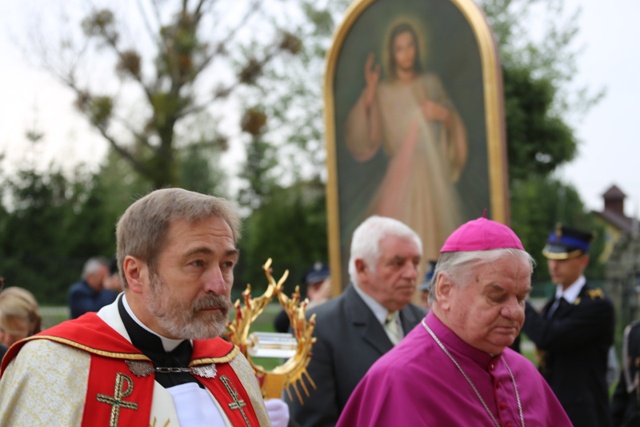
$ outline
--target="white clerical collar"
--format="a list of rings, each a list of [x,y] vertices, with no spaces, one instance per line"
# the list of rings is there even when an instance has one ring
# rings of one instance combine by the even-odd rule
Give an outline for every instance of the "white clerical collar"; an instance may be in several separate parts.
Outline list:
[[[586,279],[582,274],[578,279],[565,290],[563,291],[562,285],[557,285],[555,296],[558,298],[563,297],[568,303],[573,304],[579,295],[582,288],[586,283]]]
[[[158,334],[149,328],[138,319],[131,309],[128,303],[125,295],[123,295],[122,298],[123,305],[126,311],[137,324],[147,331],[155,335],[161,339],[163,347],[166,352],[169,352],[175,349],[178,345],[184,341],[184,339],[179,339],[179,340],[167,338]]]
[[[357,284],[353,283],[353,286],[356,291],[364,301],[367,306],[373,311],[374,315],[379,321],[383,325],[385,324],[387,315],[389,311],[373,298],[364,292]]]

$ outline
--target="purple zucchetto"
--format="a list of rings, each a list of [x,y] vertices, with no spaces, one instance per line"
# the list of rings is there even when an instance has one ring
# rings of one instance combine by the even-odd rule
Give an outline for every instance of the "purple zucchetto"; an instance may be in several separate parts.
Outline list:
[[[511,248],[525,250],[518,236],[507,226],[498,222],[482,217],[480,218],[470,221],[462,225],[449,236],[442,247],[439,253],[454,252],[458,252],[481,251],[506,248]]]

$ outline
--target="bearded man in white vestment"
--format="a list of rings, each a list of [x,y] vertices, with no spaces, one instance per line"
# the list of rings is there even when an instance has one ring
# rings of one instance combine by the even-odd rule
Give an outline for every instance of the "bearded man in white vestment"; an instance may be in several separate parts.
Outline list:
[[[9,349],[3,361],[0,383],[0,425],[13,426],[190,426],[271,426],[270,413],[280,414],[287,408],[283,401],[276,399],[265,404],[252,369],[238,348],[222,338],[231,304],[230,293],[233,282],[233,270],[239,257],[236,243],[240,233],[240,218],[234,205],[224,199],[174,188],[154,191],[132,204],[124,213],[117,225],[117,258],[125,290],[115,302],[100,310],[60,324],[17,343]],[[287,426],[288,416],[279,418],[279,426]]]

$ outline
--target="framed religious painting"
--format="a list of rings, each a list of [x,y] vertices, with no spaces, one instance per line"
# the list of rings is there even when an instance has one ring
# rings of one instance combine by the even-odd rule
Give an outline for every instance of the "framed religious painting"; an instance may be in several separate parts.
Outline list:
[[[340,293],[349,281],[347,270],[351,234],[358,224],[371,215],[389,216],[404,222],[417,232],[422,240],[424,252],[423,272],[429,260],[437,260],[440,248],[447,236],[462,223],[481,216],[485,210],[488,218],[507,223],[509,215],[502,82],[497,46],[484,14],[472,0],[357,0],[352,3],[336,33],[327,57],[324,90],[328,173],[328,203],[331,270],[334,295]]]

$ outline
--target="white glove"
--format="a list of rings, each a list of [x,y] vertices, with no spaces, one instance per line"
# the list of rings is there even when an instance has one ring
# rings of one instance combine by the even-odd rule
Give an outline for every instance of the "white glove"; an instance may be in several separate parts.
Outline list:
[[[265,401],[265,405],[272,425],[272,427],[287,427],[290,418],[289,409],[288,405],[281,399],[269,399]]]

